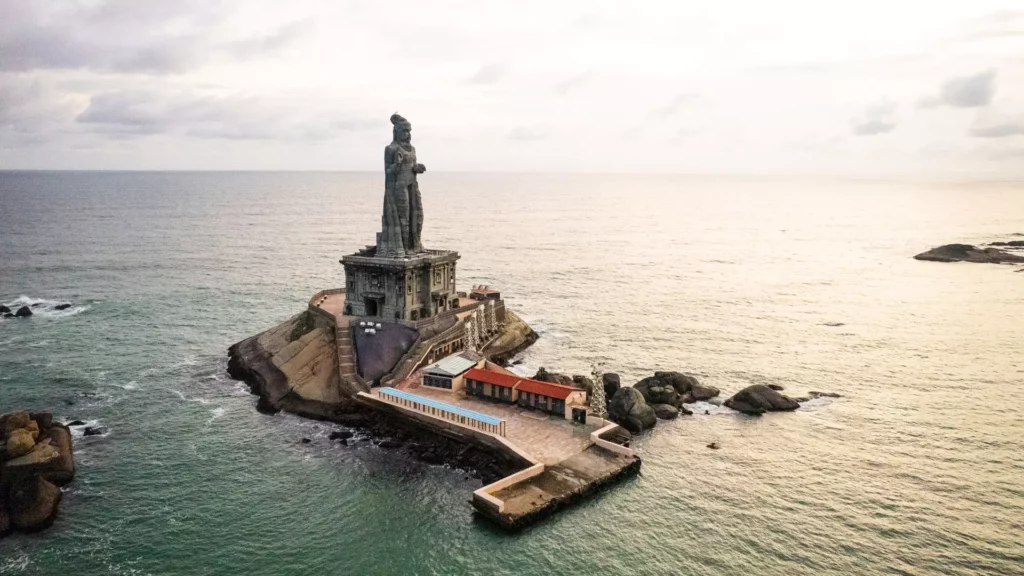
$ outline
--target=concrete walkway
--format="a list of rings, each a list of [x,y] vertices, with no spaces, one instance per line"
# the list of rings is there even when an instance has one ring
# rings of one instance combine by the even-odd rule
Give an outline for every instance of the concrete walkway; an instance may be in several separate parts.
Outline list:
[[[409,392],[500,418],[506,421],[506,433],[505,438],[546,465],[556,464],[586,449],[591,443],[590,435],[596,428],[592,426],[575,425],[563,419],[552,416],[543,417],[543,412],[524,410],[513,404],[496,403],[467,396],[462,392],[455,392],[422,386],[417,384],[405,388]]]

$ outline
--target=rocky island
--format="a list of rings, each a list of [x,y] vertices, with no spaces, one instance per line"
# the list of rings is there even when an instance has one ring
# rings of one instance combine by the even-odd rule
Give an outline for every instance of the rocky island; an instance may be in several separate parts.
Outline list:
[[[1024,263],[1024,255],[1012,253],[999,248],[1005,247],[1013,249],[1024,247],[1024,241],[1011,241],[1009,242],[993,242],[987,247],[979,247],[967,244],[950,244],[941,246],[913,256],[916,260],[943,262],[964,262],[979,263],[1008,264]]]
[[[67,426],[53,421],[52,415],[45,413],[16,412],[0,416],[0,521],[0,538],[15,530],[28,533],[43,530],[51,525],[59,510],[62,494],[59,487],[71,482],[75,474],[71,435]]]
[[[230,346],[228,370],[232,377],[246,382],[258,397],[257,409],[270,414],[280,410],[363,429],[376,438],[379,448],[401,449],[426,462],[472,469],[486,485],[473,494],[472,504],[481,515],[508,529],[521,527],[639,469],[640,460],[628,446],[629,434],[604,417],[604,401],[594,411],[588,396],[594,384],[584,380],[551,381],[521,377],[505,369],[506,362],[537,340],[537,334],[506,306],[500,291],[484,285],[463,292],[456,288],[458,252],[425,248],[421,241],[423,214],[418,176],[426,171],[411,143],[411,124],[397,113],[391,117],[393,140],[385,149],[385,185],[381,227],[374,243],[340,259],[345,283],[313,294],[303,311],[272,328]],[[335,439],[346,444],[351,433],[336,431]]]

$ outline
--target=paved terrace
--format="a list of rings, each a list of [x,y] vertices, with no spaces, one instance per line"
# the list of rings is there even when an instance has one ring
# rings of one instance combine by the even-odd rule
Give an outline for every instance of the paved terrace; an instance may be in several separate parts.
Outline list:
[[[417,385],[413,385],[404,388],[412,393],[502,419],[506,422],[505,438],[545,465],[554,465],[583,451],[591,444],[590,433],[595,429],[591,426],[574,426],[571,422],[536,411],[524,410],[513,404],[495,403],[467,396],[462,392],[454,392]],[[372,393],[377,395],[379,389],[374,389]]]

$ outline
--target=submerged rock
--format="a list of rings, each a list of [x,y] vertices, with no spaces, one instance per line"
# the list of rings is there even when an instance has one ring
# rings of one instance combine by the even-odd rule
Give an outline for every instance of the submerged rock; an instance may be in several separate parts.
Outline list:
[[[70,303],[63,303],[56,306],[55,305],[55,310],[64,310],[68,309],[73,305]]]
[[[992,242],[988,245],[992,246],[1013,247],[1024,247],[1024,241],[1010,241],[1006,242],[1000,241]]]
[[[915,259],[926,261],[949,262],[996,263],[1024,263],[1024,257],[994,248],[980,248],[972,245],[962,244],[950,244],[935,248],[914,256]]]
[[[83,432],[83,436],[91,436],[102,435],[107,431],[101,427],[86,427]]]
[[[634,434],[656,426],[657,418],[653,409],[647,405],[643,395],[637,390],[631,387],[623,387],[618,390],[609,402],[608,413],[610,419]]]
[[[842,396],[837,393],[813,391],[809,391],[807,395],[813,398],[822,397],[838,398]]]
[[[23,306],[19,308],[15,314],[15,317],[28,317],[33,315],[32,310],[27,306]]]
[[[353,437],[354,433],[350,431],[346,430],[341,430],[332,432],[328,436],[329,440],[347,440]]]
[[[780,385],[776,384],[769,384],[768,387],[776,391],[783,391],[784,387]]]
[[[725,401],[724,406],[750,415],[759,415],[768,411],[786,411],[798,409],[799,405],[795,400],[776,391],[765,385],[758,384],[747,387]]]
[[[10,313],[11,309],[5,305],[0,305],[0,314],[6,313]]]

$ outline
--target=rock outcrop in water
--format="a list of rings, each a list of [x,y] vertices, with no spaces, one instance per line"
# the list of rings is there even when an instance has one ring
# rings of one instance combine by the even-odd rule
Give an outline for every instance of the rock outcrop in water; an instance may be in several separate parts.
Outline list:
[[[757,384],[743,389],[724,402],[724,406],[747,414],[758,415],[771,411],[791,411],[800,407],[797,401],[765,385]]]
[[[28,306],[22,306],[16,311],[14,315],[19,318],[28,317],[33,315],[32,309]]]
[[[229,348],[228,371],[232,378],[245,381],[260,399],[257,408],[269,413],[283,410],[314,419],[329,418],[350,403],[349,398],[359,392],[368,390],[353,380],[343,380],[339,377],[334,328],[313,318],[311,313],[303,312],[269,330],[235,344]]]
[[[916,260],[946,262],[992,263],[996,264],[1005,263],[1024,263],[1024,256],[1014,254],[995,248],[982,248],[965,244],[950,244],[935,248],[914,256]]]
[[[518,354],[528,348],[537,341],[538,336],[532,328],[510,310],[506,309],[505,314],[505,323],[501,334],[482,351],[483,355],[500,365],[505,366]]]
[[[16,412],[0,416],[0,523],[0,538],[13,530],[25,532],[39,531],[51,525],[58,512],[61,499],[60,487],[74,479],[75,470],[70,432],[66,426],[54,423],[49,413]]]
[[[657,422],[657,417],[655,411],[646,402],[640,391],[632,387],[623,387],[616,392],[609,402],[608,411],[608,418],[632,433],[637,433],[655,426]]]
[[[645,387],[648,391],[651,387],[667,389],[673,391],[679,395],[679,403],[686,404],[709,400],[720,393],[719,389],[701,384],[697,378],[677,371],[658,371],[651,377],[646,378],[636,385],[644,392]],[[659,398],[649,398],[646,392],[644,397],[650,402],[659,403]],[[667,401],[663,403],[676,404],[672,401]]]

